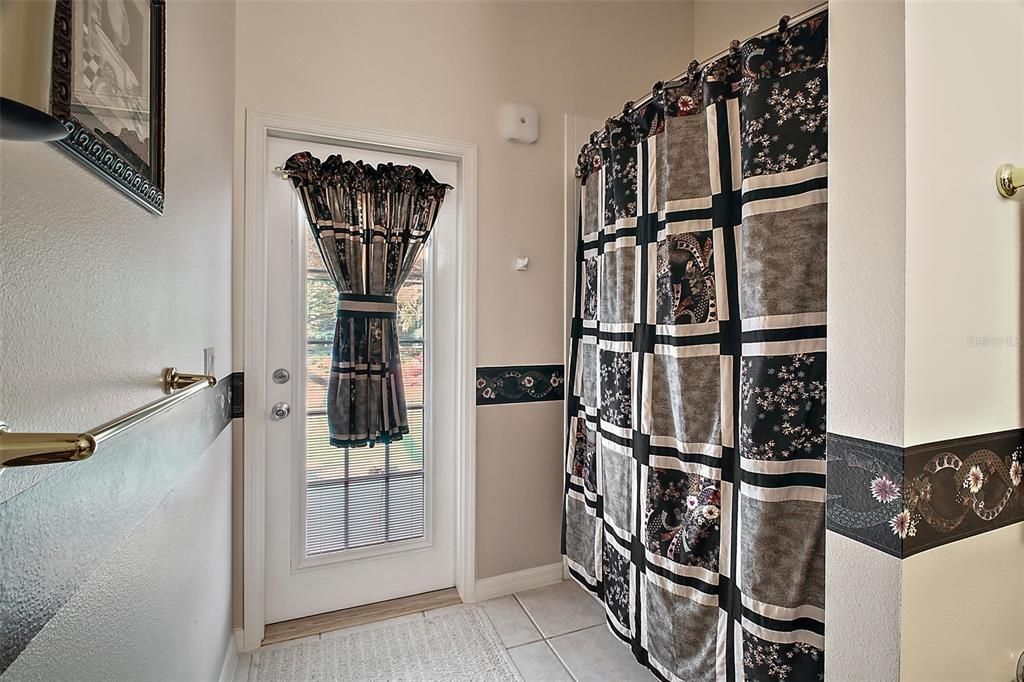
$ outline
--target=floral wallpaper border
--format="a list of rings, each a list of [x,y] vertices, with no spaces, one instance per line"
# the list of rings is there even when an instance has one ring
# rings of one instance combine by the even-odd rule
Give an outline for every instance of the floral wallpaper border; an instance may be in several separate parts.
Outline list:
[[[901,558],[1024,520],[1024,428],[903,448],[831,433],[827,437],[828,462],[826,528]]]
[[[902,539],[890,530],[888,523],[899,511],[897,502],[881,489],[881,500],[874,495],[874,488],[884,485],[884,481],[901,481],[903,473],[903,448],[844,436],[829,432],[826,437],[827,469],[826,528],[878,549],[898,558],[902,556]]]
[[[565,365],[527,365],[523,366],[477,367],[476,405],[508,404],[564,400]]]

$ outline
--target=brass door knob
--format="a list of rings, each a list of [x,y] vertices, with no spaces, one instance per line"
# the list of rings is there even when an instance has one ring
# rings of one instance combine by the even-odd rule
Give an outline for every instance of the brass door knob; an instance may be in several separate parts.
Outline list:
[[[1021,187],[1024,187],[1024,167],[1018,167],[1011,164],[1003,164],[997,169],[996,178],[996,183],[999,194],[1005,198],[1013,197]]]

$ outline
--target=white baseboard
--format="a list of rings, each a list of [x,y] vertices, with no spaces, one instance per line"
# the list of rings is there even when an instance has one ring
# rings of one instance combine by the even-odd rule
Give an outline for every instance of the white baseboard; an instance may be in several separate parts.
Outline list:
[[[475,584],[474,595],[474,601],[482,601],[508,595],[517,592],[536,588],[560,582],[563,575],[563,564],[560,562],[477,580]]]
[[[236,642],[237,630],[229,637],[223,660],[218,682],[233,682],[236,670],[238,659],[238,650],[236,646]]]
[[[245,645],[245,629],[240,627],[234,629],[233,634],[236,651],[241,654],[246,652]]]

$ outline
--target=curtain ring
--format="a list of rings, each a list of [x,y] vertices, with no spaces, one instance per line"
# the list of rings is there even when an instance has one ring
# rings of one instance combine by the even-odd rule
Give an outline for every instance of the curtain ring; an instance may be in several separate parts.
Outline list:
[[[586,166],[585,163],[588,158],[584,152],[585,151],[581,151],[577,158],[577,167],[574,175],[578,178],[582,178],[584,175]]]
[[[731,54],[735,54],[739,50],[740,46],[740,41],[737,39],[733,39],[730,43],[729,50]]]
[[[651,97],[651,101],[659,103],[663,111],[665,106],[667,93],[664,82],[662,81],[658,81],[652,86]]]
[[[634,101],[628,101],[623,105],[622,115],[625,120],[629,118],[633,112]]]
[[[787,31],[789,23],[792,18],[788,15],[783,15],[779,21],[779,32],[784,33]]]

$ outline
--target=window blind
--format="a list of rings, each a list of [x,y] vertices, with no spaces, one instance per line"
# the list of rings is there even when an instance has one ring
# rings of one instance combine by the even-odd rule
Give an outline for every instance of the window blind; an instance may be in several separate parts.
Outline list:
[[[420,538],[425,534],[425,484],[423,434],[423,361],[424,355],[423,270],[427,249],[422,253],[412,273],[398,294],[400,340],[410,431],[401,441],[369,448],[336,448],[329,444],[325,402],[330,367],[336,293],[321,264],[319,255],[307,241],[307,292],[306,552],[309,557],[379,544]]]

